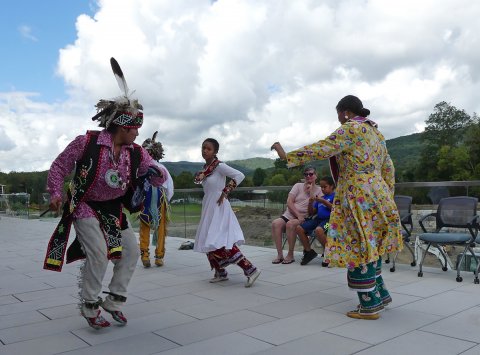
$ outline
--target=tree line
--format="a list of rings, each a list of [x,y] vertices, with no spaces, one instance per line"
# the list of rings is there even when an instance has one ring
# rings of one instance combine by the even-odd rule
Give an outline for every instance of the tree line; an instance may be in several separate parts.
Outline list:
[[[426,121],[426,128],[422,138],[422,149],[418,164],[411,173],[416,181],[463,181],[480,179],[480,120],[476,112],[471,115],[445,102],[441,102],[435,106],[434,111]]]

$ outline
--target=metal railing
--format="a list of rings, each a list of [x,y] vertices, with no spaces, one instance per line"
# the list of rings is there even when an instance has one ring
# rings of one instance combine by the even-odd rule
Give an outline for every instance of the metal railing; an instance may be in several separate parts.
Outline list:
[[[264,214],[267,219],[273,219],[281,215],[286,208],[286,199],[292,186],[259,186],[257,187],[239,187],[233,191],[229,198],[232,206],[235,210],[244,220],[248,220],[248,213],[252,214],[252,221],[255,214]],[[441,197],[452,196],[471,196],[480,197],[480,180],[474,181],[453,181],[431,182],[408,182],[396,184],[396,194],[413,196],[414,210],[432,210]],[[176,189],[171,202],[171,221],[169,225],[169,235],[187,238],[193,238],[201,215],[201,202],[203,195],[203,188],[191,188],[187,189]],[[28,204],[21,206],[23,213],[12,213],[13,200],[5,201],[7,195],[3,195],[4,201],[0,205],[0,214],[8,213],[26,218],[38,218],[39,212],[48,208],[48,201],[38,206],[36,211],[29,211]],[[265,232],[261,234],[266,236],[270,233],[268,225]],[[133,219],[134,228],[139,225]],[[9,210],[3,210],[2,207],[8,206]]]
[[[480,197],[480,180],[475,181],[454,181],[432,182],[413,182],[399,183],[395,184],[396,194],[413,196],[413,210],[434,210],[440,198],[450,196],[471,196]],[[286,199],[292,186],[261,186],[257,187],[239,187],[229,196],[232,207],[244,218],[246,213],[263,213],[273,219],[281,215],[286,207]],[[188,238],[193,238],[195,234],[196,224],[200,218],[201,208],[200,209],[203,188],[191,188],[189,189],[176,189],[172,202],[172,220],[169,229],[173,235]],[[183,223],[182,228],[178,228],[178,222]],[[196,209],[190,207],[195,204],[200,208]],[[246,207],[250,207],[250,211],[243,211]],[[183,212],[183,222],[181,221]],[[262,207],[264,210],[257,209]]]

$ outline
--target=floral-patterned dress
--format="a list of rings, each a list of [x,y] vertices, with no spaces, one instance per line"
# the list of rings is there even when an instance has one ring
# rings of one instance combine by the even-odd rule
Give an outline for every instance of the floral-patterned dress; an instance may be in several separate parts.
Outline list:
[[[394,198],[394,167],[387,150],[384,137],[370,121],[364,118],[357,117],[345,123],[325,139],[291,152],[287,154],[288,167],[303,165],[306,161],[332,158],[338,170],[336,193],[331,214],[325,256],[329,261],[331,266],[344,267],[351,269],[371,263],[379,259],[381,255],[403,249],[403,244],[400,228],[400,220]]]

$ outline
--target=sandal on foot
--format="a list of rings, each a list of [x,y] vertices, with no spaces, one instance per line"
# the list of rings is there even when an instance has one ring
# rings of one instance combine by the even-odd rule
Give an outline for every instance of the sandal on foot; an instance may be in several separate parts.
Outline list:
[[[282,264],[290,264],[295,262],[295,259],[292,259],[288,260],[284,259],[282,262]]]
[[[285,260],[282,258],[277,258],[273,260],[272,263],[273,264],[279,264],[283,262]]]

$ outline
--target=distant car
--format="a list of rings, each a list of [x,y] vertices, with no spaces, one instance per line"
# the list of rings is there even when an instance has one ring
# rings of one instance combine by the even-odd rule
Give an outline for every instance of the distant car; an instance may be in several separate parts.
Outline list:
[[[241,200],[237,198],[229,198],[229,199],[231,206],[239,207],[243,207],[247,205],[247,203],[246,202]]]

